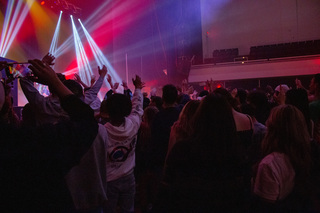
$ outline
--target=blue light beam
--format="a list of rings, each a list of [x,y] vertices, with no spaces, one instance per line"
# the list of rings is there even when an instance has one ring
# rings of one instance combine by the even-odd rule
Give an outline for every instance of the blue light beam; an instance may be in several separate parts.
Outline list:
[[[72,23],[73,32],[74,38],[74,42],[77,60],[78,67],[79,73],[80,78],[83,79],[84,83],[88,85],[90,85],[91,76],[93,75],[92,69],[91,68],[89,64],[89,61],[86,54],[79,35],[73,20],[73,18],[74,17],[70,16]]]
[[[58,43],[58,39],[60,28],[61,23],[62,11],[60,11],[60,13],[56,28],[54,34],[50,47],[49,52],[50,53],[53,55],[57,54],[56,53],[56,51]]]
[[[105,65],[108,67],[109,73],[111,76],[115,81],[116,82],[122,82],[121,78],[119,76],[108,60],[104,55],[101,50],[85,28],[80,19],[78,19],[78,20],[81,25],[86,37],[88,41],[95,58],[96,62],[100,68],[104,65]],[[105,83],[107,86],[107,81],[105,78]]]

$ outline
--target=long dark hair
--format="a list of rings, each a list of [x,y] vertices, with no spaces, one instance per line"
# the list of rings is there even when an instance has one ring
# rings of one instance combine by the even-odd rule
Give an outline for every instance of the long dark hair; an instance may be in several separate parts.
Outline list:
[[[190,100],[190,101],[186,103],[186,104],[183,108],[179,116],[177,129],[176,130],[176,136],[177,141],[182,140],[180,139],[185,139],[189,138],[189,137],[192,132],[192,127],[193,129],[191,122],[190,122],[195,114],[196,111],[200,104],[200,101],[198,100]]]
[[[231,106],[225,98],[219,94],[209,94],[202,100],[191,122],[193,127],[192,137],[195,143],[195,148],[200,148],[204,151],[201,153],[211,155],[216,161],[222,161],[228,158],[232,155],[232,148],[236,141],[236,128],[235,123],[233,117]]]

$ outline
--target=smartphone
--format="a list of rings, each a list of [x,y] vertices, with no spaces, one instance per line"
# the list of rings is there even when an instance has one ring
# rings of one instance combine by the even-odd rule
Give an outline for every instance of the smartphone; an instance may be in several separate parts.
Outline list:
[[[18,63],[14,62],[12,63],[8,63],[8,66],[5,68],[6,72],[7,78],[11,78],[11,79],[24,77],[29,75],[31,74],[31,70],[28,68],[29,64],[30,63]]]

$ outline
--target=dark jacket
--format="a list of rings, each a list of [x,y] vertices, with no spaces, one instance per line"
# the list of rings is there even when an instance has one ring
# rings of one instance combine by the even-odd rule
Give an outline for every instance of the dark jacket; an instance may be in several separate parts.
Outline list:
[[[15,128],[4,123],[0,123],[0,212],[67,212],[73,208],[72,200],[66,185],[64,177],[72,167],[78,163],[84,154],[88,150],[97,134],[98,125],[94,119],[93,110],[79,99],[71,95],[60,101],[61,105],[65,111],[69,114],[71,120],[61,121],[54,125],[53,124],[43,125],[36,128]]]

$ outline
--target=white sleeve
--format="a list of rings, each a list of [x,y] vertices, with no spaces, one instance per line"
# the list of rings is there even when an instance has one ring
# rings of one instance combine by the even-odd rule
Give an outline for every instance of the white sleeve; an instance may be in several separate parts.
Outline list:
[[[269,200],[274,201],[278,200],[278,199],[280,192],[280,185],[274,172],[270,166],[269,164],[261,163],[260,162],[258,169],[257,175],[254,184],[253,190],[254,194],[255,194],[260,197]]]
[[[143,109],[143,96],[141,90],[142,89],[135,89],[132,99],[132,110],[130,114],[127,118],[131,120],[135,125],[138,129],[139,128],[142,120],[142,116],[144,112]]]
[[[104,79],[104,78],[100,76],[93,86],[84,93],[85,95],[84,101],[85,103],[90,105],[92,102],[96,100],[97,96],[98,93],[102,86]]]

